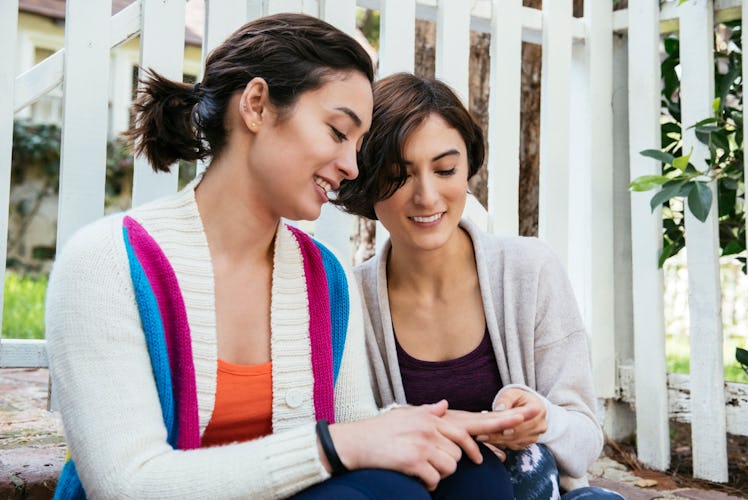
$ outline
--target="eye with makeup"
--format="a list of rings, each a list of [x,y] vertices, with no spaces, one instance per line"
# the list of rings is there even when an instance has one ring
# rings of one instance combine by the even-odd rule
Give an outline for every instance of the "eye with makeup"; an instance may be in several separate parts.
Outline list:
[[[336,141],[341,143],[348,140],[348,137],[334,126],[328,124],[336,140]]]
[[[448,169],[439,169],[435,170],[435,173],[440,176],[444,177],[448,177],[453,175],[457,172],[457,168],[456,166]]]

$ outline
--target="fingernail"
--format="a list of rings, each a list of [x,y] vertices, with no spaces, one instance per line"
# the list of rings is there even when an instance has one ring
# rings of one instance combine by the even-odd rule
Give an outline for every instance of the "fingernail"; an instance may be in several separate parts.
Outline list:
[[[480,442],[484,442],[488,440],[490,436],[486,435],[477,435],[475,439]]]
[[[506,436],[511,435],[514,433],[514,429],[510,428],[511,429],[506,429],[501,433]]]

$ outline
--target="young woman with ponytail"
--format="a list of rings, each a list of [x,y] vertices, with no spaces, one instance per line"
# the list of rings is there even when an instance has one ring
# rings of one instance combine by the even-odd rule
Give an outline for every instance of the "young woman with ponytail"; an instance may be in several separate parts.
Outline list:
[[[330,192],[357,175],[356,152],[371,122],[373,72],[369,56],[352,38],[319,19],[295,14],[278,14],[243,25],[208,56],[202,82],[195,86],[169,80],[151,71],[143,82],[135,106],[135,127],[127,134],[156,171],[168,171],[177,160],[206,160],[207,170],[177,194],[102,219],[80,230],[60,251],[48,285],[46,321],[50,368],[71,454],[58,483],[56,498],[277,498],[297,495],[301,498],[429,497],[441,478],[453,472],[463,451],[478,463],[483,459],[471,435],[495,432],[533,416],[528,410],[466,419],[459,424],[445,418],[446,402],[379,412],[373,399],[363,335],[363,316],[355,283],[328,248],[280,219],[316,219]]]

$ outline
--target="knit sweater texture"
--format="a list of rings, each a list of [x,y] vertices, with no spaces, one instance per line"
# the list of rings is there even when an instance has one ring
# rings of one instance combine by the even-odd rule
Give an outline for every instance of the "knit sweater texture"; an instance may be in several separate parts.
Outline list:
[[[50,369],[63,420],[67,442],[88,498],[284,498],[329,477],[319,458],[314,428],[316,413],[333,414],[340,423],[369,417],[377,412],[367,371],[360,301],[355,285],[350,287],[350,311],[347,331],[336,333],[344,338],[342,351],[328,360],[313,359],[310,332],[325,315],[310,306],[310,273],[324,273],[320,262],[310,262],[291,228],[281,223],[276,233],[271,298],[271,358],[273,369],[273,434],[260,439],[213,448],[175,449],[169,444],[156,383],[134,291],[122,229],[124,216],[132,217],[156,241],[173,268],[183,298],[189,330],[189,350],[194,371],[198,435],[202,435],[212,415],[216,387],[217,357],[213,271],[209,248],[194,195],[197,180],[177,194],[98,221],[78,231],[64,247],[54,265],[48,288],[46,319]],[[315,393],[322,387],[314,377],[337,374],[331,399]],[[329,251],[321,253],[321,259],[335,259]]]
[[[503,385],[500,392],[514,386],[535,393],[546,405],[548,429],[537,441],[550,449],[558,464],[562,487],[569,490],[587,484],[586,470],[602,451],[603,438],[601,429],[595,417],[595,399],[586,332],[565,270],[549,247],[536,238],[502,237],[481,231],[466,218],[460,224],[472,240],[485,316],[493,349]],[[376,398],[380,405],[407,404],[398,363],[388,293],[386,266],[391,244],[389,240],[372,259],[354,268],[368,315],[366,323],[367,346],[372,364]]]

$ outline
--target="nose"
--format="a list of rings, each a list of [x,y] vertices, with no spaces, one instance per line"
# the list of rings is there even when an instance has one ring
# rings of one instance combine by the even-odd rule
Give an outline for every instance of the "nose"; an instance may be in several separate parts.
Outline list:
[[[418,176],[415,180],[414,187],[413,200],[416,205],[428,207],[434,204],[438,199],[438,192],[433,180],[430,176]]]
[[[357,164],[357,151],[355,145],[352,144],[351,147],[346,147],[343,154],[338,162],[337,166],[344,179],[354,179],[358,176],[359,172]]]

